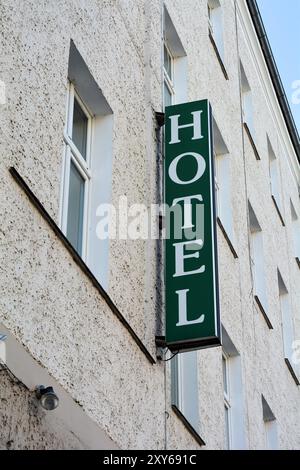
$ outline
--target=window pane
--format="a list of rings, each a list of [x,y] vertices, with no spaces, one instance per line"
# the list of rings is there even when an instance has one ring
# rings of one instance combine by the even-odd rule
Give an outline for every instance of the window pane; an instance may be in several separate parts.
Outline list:
[[[164,47],[164,66],[165,70],[167,73],[168,77],[172,80],[172,58],[169,53],[165,45]]]
[[[84,159],[86,159],[87,134],[88,120],[75,97],[74,99],[73,123],[72,139],[75,144],[77,148],[80,152]]]
[[[169,89],[166,84],[165,82],[164,85],[164,107],[172,105],[172,94],[171,94]]]
[[[82,254],[82,243],[83,221],[84,197],[84,188],[85,182],[72,161],[71,160],[70,171],[69,192],[68,207],[67,230],[67,237],[70,242],[80,255]]]

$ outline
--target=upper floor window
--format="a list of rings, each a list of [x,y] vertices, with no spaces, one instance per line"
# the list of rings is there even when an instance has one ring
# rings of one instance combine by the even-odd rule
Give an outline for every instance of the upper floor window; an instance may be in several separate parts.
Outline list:
[[[268,308],[266,284],[265,273],[264,247],[262,230],[255,213],[250,203],[248,201],[248,208],[250,227],[250,252],[253,281],[254,298],[256,301],[270,329],[273,329],[272,324],[267,314]]]
[[[197,351],[192,351],[179,354],[170,361],[171,369],[171,392],[172,408],[179,417],[189,428],[199,443],[203,443],[199,435],[199,401],[198,370]],[[187,101],[188,97],[187,88],[187,60],[184,48],[168,12],[164,7],[164,42],[163,46],[164,52],[163,70],[164,82],[163,105],[167,106]]]
[[[263,416],[265,440],[265,449],[270,450],[274,450],[278,449],[277,423],[276,418],[270,407],[264,397],[262,395],[262,402]]]
[[[272,146],[270,142],[269,138],[267,139],[268,145],[269,163],[270,183],[272,199],[274,203],[279,216],[282,223],[284,226],[284,222],[282,216],[282,206],[280,186],[280,176],[278,163],[278,159],[277,159]]]
[[[299,369],[298,365],[293,362],[293,344],[295,337],[294,332],[294,328],[292,310],[290,296],[288,290],[281,274],[278,269],[278,283],[279,297],[282,323],[282,330],[284,351],[284,355],[285,361],[297,385],[299,385],[299,379],[298,377],[299,373]]]
[[[293,252],[299,266],[300,268],[300,221],[292,201],[290,201],[291,213],[292,226],[293,244]]]
[[[224,52],[223,29],[223,17],[222,8],[219,0],[208,0],[208,16],[209,32],[217,48],[217,50],[223,62],[224,59]]]
[[[67,118],[64,133],[64,155],[61,196],[60,226],[74,248],[86,263],[92,272],[104,288],[107,287],[108,265],[108,252],[109,240],[98,236],[97,227],[98,221],[97,216],[102,204],[109,203],[111,195],[112,163],[112,111],[74,43],[71,41],[69,61],[68,80]]]
[[[174,59],[165,41],[164,46],[164,106],[169,106],[174,104],[175,87],[174,84]]]
[[[186,53],[168,12],[166,8],[164,8],[164,31],[163,54],[163,74],[164,80],[163,101],[164,107],[187,101],[187,62]]]
[[[223,325],[222,328],[222,345],[223,343],[222,360],[223,386],[224,412],[225,422],[225,445],[226,449],[244,449],[246,445],[245,440],[244,412],[243,397],[242,382],[241,361],[239,353],[233,343]]]
[[[91,141],[91,132],[92,116],[82,102],[75,90],[73,85],[69,84],[69,100],[67,124],[67,131],[64,135],[66,147],[66,158],[65,165],[66,177],[65,179],[68,186],[67,196],[65,202],[67,208],[64,223],[64,228],[70,242],[80,255],[84,258],[86,253],[86,241],[87,209],[89,190],[89,186],[91,178],[90,157]]]

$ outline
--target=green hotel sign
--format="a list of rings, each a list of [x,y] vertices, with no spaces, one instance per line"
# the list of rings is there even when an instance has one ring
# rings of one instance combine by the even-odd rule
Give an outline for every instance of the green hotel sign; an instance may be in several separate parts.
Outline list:
[[[215,191],[212,142],[212,121],[211,110],[208,100],[194,102],[166,107],[165,122],[165,201],[168,212],[166,219],[165,269],[166,301],[166,345],[173,351],[200,349],[220,344],[220,326],[218,288],[216,231]]]

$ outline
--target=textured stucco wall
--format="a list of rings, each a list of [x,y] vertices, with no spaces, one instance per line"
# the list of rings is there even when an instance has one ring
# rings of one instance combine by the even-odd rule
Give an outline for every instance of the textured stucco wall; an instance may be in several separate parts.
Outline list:
[[[0,0],[0,79],[6,83],[7,104],[0,107],[0,144],[0,247],[0,319],[27,348],[34,358],[43,364],[95,422],[105,429],[108,435],[123,448],[198,448],[198,445],[170,408],[170,364],[166,365],[166,406],[165,400],[163,364],[150,365],[129,335],[47,225],[8,174],[9,165],[15,166],[53,218],[59,222],[59,198],[61,182],[69,45],[72,38],[114,112],[112,200],[117,205],[120,196],[126,195],[130,203],[149,203],[157,201],[157,166],[153,111],[162,110],[161,89],[161,2],[157,0],[22,1]],[[291,150],[284,143],[283,132],[274,119],[265,90],[240,23],[236,29],[234,1],[223,0],[224,22],[225,66],[230,80],[225,79],[208,36],[206,0],[166,0],[166,5],[187,54],[188,64],[188,96],[190,100],[210,98],[214,115],[230,153],[233,191],[232,203],[238,260],[234,258],[222,233],[218,229],[220,284],[222,322],[241,355],[242,360],[246,445],[251,448],[262,448],[264,440],[261,403],[263,393],[278,420],[279,444],[281,448],[300,448],[299,412],[300,393],[284,362],[277,280],[278,266],[290,291],[294,313],[299,315],[300,293],[300,271],[293,257],[289,203],[291,196],[300,214],[296,179],[292,175],[286,155]],[[109,293],[120,310],[155,356],[154,334],[162,312],[160,285],[157,279],[158,264],[155,241],[121,241],[110,242]],[[198,352],[201,435],[209,448],[224,448],[224,417],[221,360],[221,348]],[[249,198],[264,231],[269,310],[275,330],[270,330],[253,300],[253,285],[250,266],[247,209]],[[238,69],[239,57],[243,63],[254,96],[256,142],[262,160],[257,161],[246,135],[242,132]],[[282,227],[270,195],[266,132],[280,161],[284,220],[287,227]],[[300,339],[300,318],[295,321]],[[36,438],[36,447],[44,445]]]
[[[46,412],[40,407],[32,392],[29,391],[22,383],[18,383],[18,381],[0,366],[0,449],[14,450],[79,449],[84,449],[83,445],[77,437],[65,427],[63,423],[56,421],[54,426],[49,425],[49,423],[46,419]]]

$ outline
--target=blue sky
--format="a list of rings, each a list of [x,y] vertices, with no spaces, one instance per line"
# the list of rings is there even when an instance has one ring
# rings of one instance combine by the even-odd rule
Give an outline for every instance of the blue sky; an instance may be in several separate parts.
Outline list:
[[[285,89],[299,132],[300,132],[300,0],[257,0],[273,52]],[[293,90],[293,83],[295,88]]]

